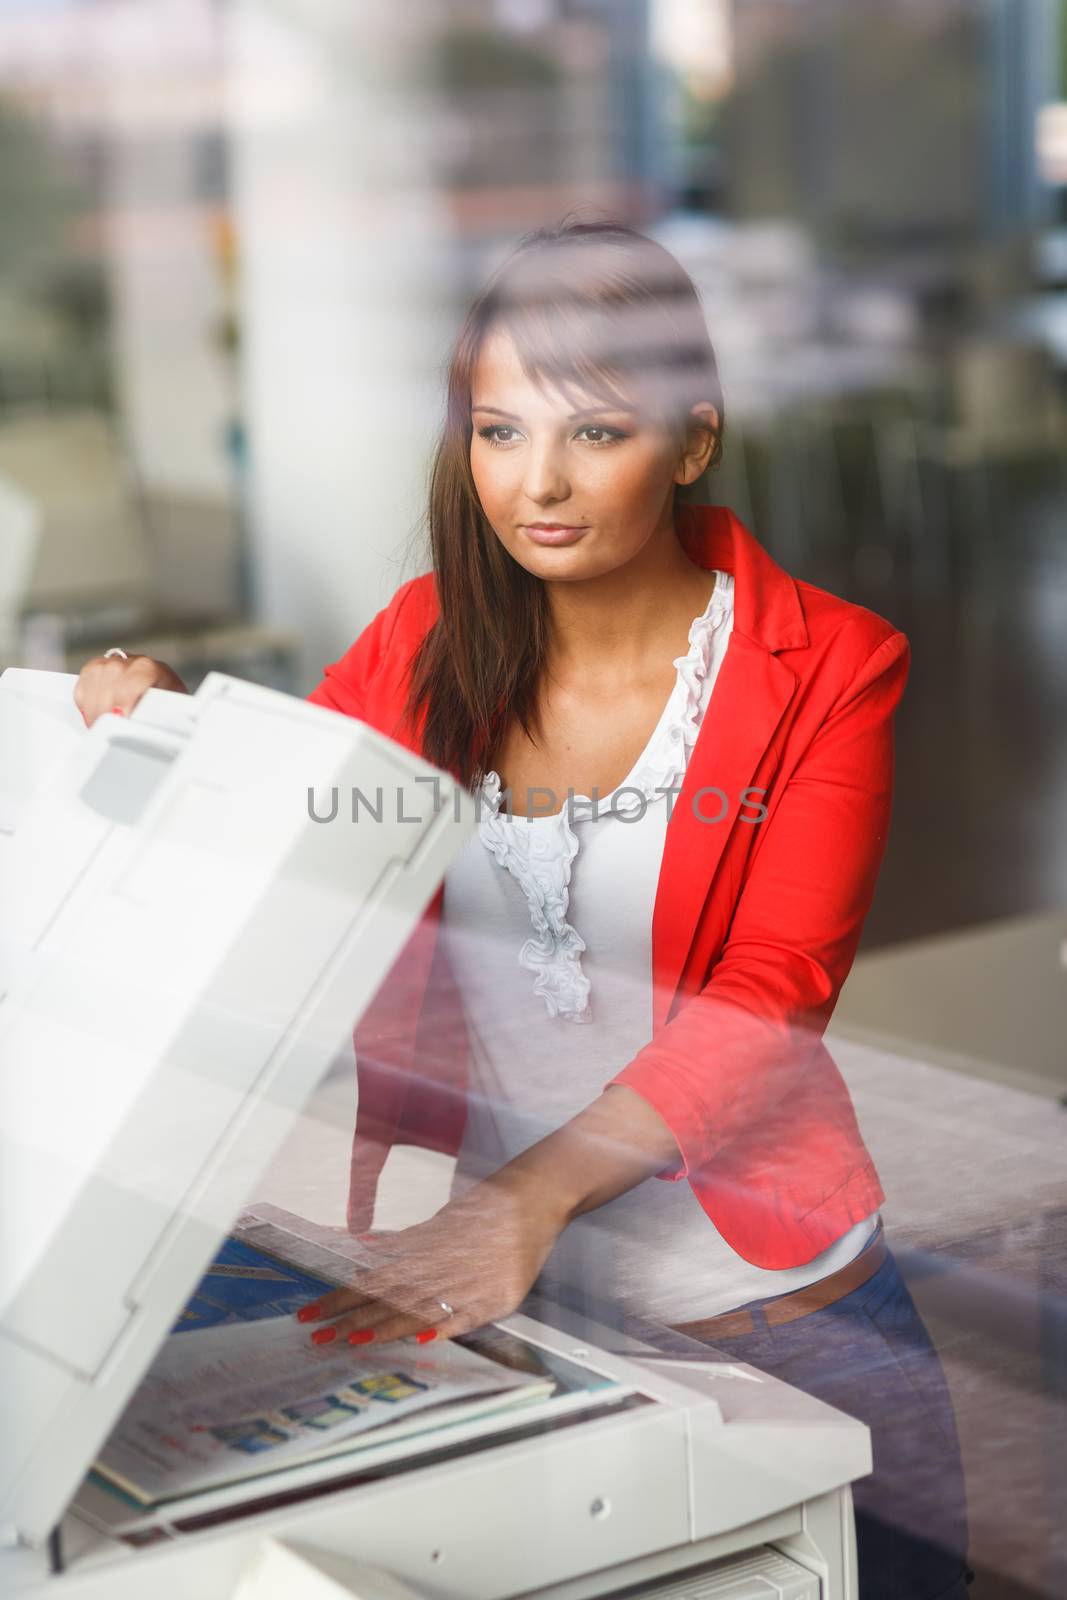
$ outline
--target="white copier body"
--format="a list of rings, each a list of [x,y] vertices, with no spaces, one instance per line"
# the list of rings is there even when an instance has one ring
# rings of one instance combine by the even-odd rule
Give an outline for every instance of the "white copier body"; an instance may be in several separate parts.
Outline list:
[[[871,1469],[865,1426],[767,1376],[693,1348],[674,1358],[554,1307],[500,1324],[524,1340],[614,1378],[630,1400],[568,1418],[484,1419],[450,1429],[447,1450],[428,1436],[360,1452],[360,1473],[342,1456],[271,1475],[272,1498],[238,1486],[179,1528],[164,1516],[143,1549],[112,1537],[75,1499],[87,1471],[259,1177],[401,951],[473,824],[473,800],[448,777],[359,721],[216,673],[192,697],[149,691],[130,718],[106,715],[84,730],[67,675],[7,671],[0,678],[0,1169],[4,1234],[0,1263],[0,1575],[12,1592],[109,1600],[294,1596],[434,1597],[593,1596],[642,1585],[649,1595],[700,1564],[702,1594],[854,1600],[855,1562],[850,1483]],[[374,826],[350,821],[352,791],[378,798]]]

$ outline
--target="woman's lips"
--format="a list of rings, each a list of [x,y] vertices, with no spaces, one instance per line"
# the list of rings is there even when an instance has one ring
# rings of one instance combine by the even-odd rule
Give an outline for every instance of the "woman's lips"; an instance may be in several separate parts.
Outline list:
[[[526,524],[524,530],[533,541],[539,544],[552,546],[567,545],[575,542],[581,538],[587,529],[586,527],[543,528]]]

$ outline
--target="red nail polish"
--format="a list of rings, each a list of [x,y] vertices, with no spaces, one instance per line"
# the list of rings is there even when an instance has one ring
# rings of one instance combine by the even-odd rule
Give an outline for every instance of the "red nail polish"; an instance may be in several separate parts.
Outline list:
[[[375,1334],[374,1330],[368,1329],[366,1330],[356,1330],[349,1334],[348,1341],[353,1346],[363,1345],[372,1342],[375,1338]]]
[[[320,1303],[312,1303],[301,1308],[296,1314],[298,1322],[309,1322],[315,1320],[322,1315]]]
[[[432,1328],[419,1331],[416,1336],[416,1342],[422,1344],[427,1343],[437,1338],[437,1330]]]
[[[113,714],[117,714],[123,717],[126,713],[122,707],[114,706],[112,709]]]
[[[336,1327],[331,1326],[314,1331],[311,1336],[311,1342],[317,1345],[322,1345],[333,1341],[336,1337],[337,1331]]]

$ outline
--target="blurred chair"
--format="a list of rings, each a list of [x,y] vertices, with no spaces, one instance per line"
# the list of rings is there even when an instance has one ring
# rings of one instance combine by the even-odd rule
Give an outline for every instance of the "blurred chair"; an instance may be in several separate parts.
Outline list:
[[[981,455],[991,462],[1051,463],[1062,466],[1067,440],[1067,413],[1044,345],[972,339],[955,348],[949,370],[956,425],[948,434],[954,448],[963,455]]]
[[[247,622],[235,614],[232,562],[235,535],[232,511],[213,502],[175,496],[145,501],[112,417],[89,408],[45,412],[35,410],[0,418],[0,480],[13,484],[11,504],[30,508],[37,534],[33,551],[23,557],[17,602],[12,602],[13,647],[6,662],[76,672],[88,657],[112,643],[167,661],[193,690],[210,670],[224,671],[289,692],[297,692],[299,638],[292,628]],[[9,571],[17,567],[6,541],[0,560],[0,629]],[[214,590],[217,602],[211,611],[203,602],[204,590]],[[148,515],[159,550],[149,539]]]
[[[1067,492],[1067,415],[1046,350],[1041,345],[977,338],[961,341],[949,355],[946,370],[946,419],[937,421],[915,419],[899,442],[910,461],[918,488],[921,526],[914,528],[918,562],[938,582],[949,582],[961,564],[971,571],[986,570],[1001,536],[1010,530],[1011,501],[1009,492],[1021,472]]]
[[[0,470],[36,507],[41,532],[23,603],[25,611],[67,613],[120,608],[128,623],[149,616],[153,602],[152,575],[144,529],[113,423],[104,413],[86,409],[44,412],[36,410],[5,415],[0,421]]]

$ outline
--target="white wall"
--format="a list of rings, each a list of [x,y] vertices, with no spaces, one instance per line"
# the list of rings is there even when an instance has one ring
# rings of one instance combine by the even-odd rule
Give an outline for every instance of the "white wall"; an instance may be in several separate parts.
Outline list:
[[[217,230],[224,224],[225,196],[203,192],[198,166],[205,141],[218,129],[221,82],[218,33],[210,0],[109,0],[95,13],[92,33],[76,34],[71,46],[84,49],[83,71],[91,70],[93,102],[108,149],[103,213],[116,377],[126,439],[145,490],[226,503],[234,497],[233,473],[226,453],[225,430],[232,410],[231,361],[217,343],[217,326],[227,304]]]
[[[436,200],[420,169],[417,113],[397,83],[404,44],[397,8],[366,0],[356,7],[334,0],[285,11],[262,0],[235,0],[228,28],[228,117],[233,146],[233,202],[240,249],[243,407],[249,431],[252,564],[261,619],[295,624],[306,640],[305,681],[310,687],[415,568],[401,566],[404,547],[425,506],[427,464],[440,413],[440,373],[453,323],[447,284],[447,237]]]

